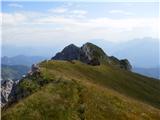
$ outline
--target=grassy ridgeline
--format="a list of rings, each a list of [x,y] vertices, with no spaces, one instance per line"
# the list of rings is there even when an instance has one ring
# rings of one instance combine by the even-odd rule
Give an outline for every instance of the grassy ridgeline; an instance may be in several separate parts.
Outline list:
[[[37,119],[42,120],[46,119],[47,120],[84,120],[82,119],[91,120],[140,120],[147,119],[160,120],[160,87],[159,89],[160,83],[159,81],[142,76],[123,70],[111,68],[111,67],[107,65],[95,66],[90,66],[77,61],[70,62],[64,61],[50,61],[48,62],[42,62],[40,65],[42,77],[46,79],[43,80],[51,79],[52,79],[52,81],[35,91],[31,95],[12,106],[6,110],[2,111],[2,119],[5,120],[23,120],[21,119],[33,120]]]
[[[49,61],[51,62],[46,62],[41,64],[42,69],[44,74],[46,73],[46,66],[47,68],[47,74],[49,77],[53,77],[55,75],[59,77],[64,77],[68,79],[74,79],[86,82],[91,82],[100,85],[104,87],[111,88],[117,91],[118,92],[130,97],[132,97],[147,103],[154,106],[158,108],[160,108],[160,81],[155,79],[150,78],[121,69],[114,68],[104,64],[100,66],[92,66],[84,64],[80,62],[76,61],[73,63],[65,61]]]

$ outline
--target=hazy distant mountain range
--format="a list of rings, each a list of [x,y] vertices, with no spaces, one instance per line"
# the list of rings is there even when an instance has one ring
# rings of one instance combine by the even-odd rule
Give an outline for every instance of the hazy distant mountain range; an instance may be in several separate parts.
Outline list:
[[[28,70],[32,64],[40,62],[48,58],[44,57],[38,56],[31,56],[33,57],[29,56],[19,55],[18,56],[12,57],[2,57],[2,79],[6,78],[15,79],[19,79],[25,72],[26,74]],[[146,68],[134,67],[133,66],[132,71],[146,76],[155,78],[160,79],[160,68],[157,67],[153,68]],[[23,68],[21,69],[14,69],[17,68]],[[10,72],[7,76],[7,74],[10,70]]]
[[[146,76],[155,78],[160,79],[160,68],[133,68],[133,70],[132,71]]]
[[[159,52],[159,41],[158,39],[149,38],[145,38],[141,39],[136,39],[125,42],[117,43],[109,42],[104,40],[98,39],[88,41],[99,46],[104,49],[104,50],[107,54],[116,56],[121,59],[124,58],[126,58],[131,62],[132,66],[136,67],[145,68],[155,68],[160,67]],[[61,50],[66,43],[61,43],[61,45],[54,45],[51,47],[38,47],[40,48],[34,47],[19,47],[2,45],[2,55],[5,56],[15,56],[19,55],[34,56],[44,56],[49,58],[49,57],[53,56],[56,52]]]
[[[27,73],[30,69],[30,67],[23,65],[1,65],[1,74],[2,80],[18,80],[22,78],[22,76],[27,74]]]
[[[93,43],[99,46],[104,49],[104,50],[108,55],[112,55],[116,56],[121,59],[126,58],[130,61],[132,66],[133,66],[133,71],[141,74],[156,78],[159,78],[160,73],[160,69],[159,48],[159,41],[158,39],[148,38],[144,38],[142,39],[136,39],[121,43],[116,43],[110,42],[103,40],[98,39],[92,40],[90,41]],[[58,45],[53,47],[53,48],[48,47],[42,48],[13,47],[2,46],[2,55],[7,55],[12,56],[14,57],[2,57],[2,64],[11,65],[25,65],[30,66],[34,63],[36,63],[48,58],[53,55],[58,51],[62,49],[61,46],[63,46],[63,42],[62,45]],[[35,56],[35,54],[40,55],[42,56]],[[23,55],[18,55],[21,53]]]
[[[46,59],[46,57],[38,56],[30,56],[20,55],[16,55],[18,56],[10,57],[5,56],[1,58],[1,74],[2,80],[17,80],[21,79],[23,75],[27,74],[30,69],[31,65],[37,63],[41,62],[41,61]]]
[[[23,65],[30,66],[35,63],[37,63],[41,61],[46,59],[46,57],[38,56],[30,56],[20,55],[16,55],[18,56],[10,57],[5,56],[1,58],[1,63],[5,65]]]

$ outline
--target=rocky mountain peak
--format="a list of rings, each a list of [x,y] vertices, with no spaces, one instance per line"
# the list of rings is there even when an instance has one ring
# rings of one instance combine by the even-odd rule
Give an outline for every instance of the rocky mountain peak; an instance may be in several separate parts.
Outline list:
[[[72,49],[72,51],[76,49],[78,49],[78,47],[76,46],[77,45],[71,44],[67,46],[63,49],[63,52],[70,50],[71,51]]]
[[[93,57],[98,59],[102,58],[106,58],[107,55],[105,53],[101,48],[91,43],[88,42],[81,47],[81,48],[85,53],[87,55],[93,58]]]
[[[108,63],[112,65],[117,66],[120,68],[128,70],[131,70],[131,66],[128,60],[124,59],[126,60],[120,60],[115,57],[112,56],[110,57],[99,47],[91,43],[88,42],[86,43],[81,47],[77,47],[76,45],[72,44],[69,45],[65,47],[62,51],[58,53],[53,57],[52,56],[52,60],[78,60],[87,64],[95,66],[95,65],[99,65],[103,62],[101,61]]]
[[[78,60],[80,57],[81,52],[80,48],[74,45],[75,44],[71,44],[67,46],[63,49],[63,50],[55,55],[52,59],[57,60]]]

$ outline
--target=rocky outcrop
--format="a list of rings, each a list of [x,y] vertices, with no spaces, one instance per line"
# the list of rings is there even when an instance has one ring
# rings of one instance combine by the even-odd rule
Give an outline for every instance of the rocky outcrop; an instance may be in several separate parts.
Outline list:
[[[85,63],[92,65],[100,65],[100,59],[104,57],[106,57],[106,55],[101,48],[98,47],[90,43],[88,43],[84,44],[82,47],[78,47],[73,44],[70,45],[66,47],[62,50],[63,51],[58,53],[51,59],[54,60],[69,60],[67,61],[74,60],[79,60]]]
[[[40,74],[40,68],[38,64],[33,64],[30,71],[29,70],[28,74],[23,76],[21,80],[15,80],[17,81],[9,80],[2,80],[1,83],[1,108],[2,108],[8,105],[13,102],[15,102],[21,99],[29,94],[28,91],[27,91],[23,89],[21,89],[21,85],[20,85],[24,80],[25,82],[25,78],[30,78],[30,76],[38,77]]]
[[[127,59],[124,59],[120,60],[120,62],[121,68],[129,71],[133,68],[132,67],[128,60]]]
[[[132,67],[130,63],[127,59],[124,59],[120,60],[113,56],[109,57],[109,63],[115,66],[125,70],[131,71]]]
[[[84,56],[82,57],[81,61],[88,64],[93,65],[100,65],[101,61],[101,60],[105,59],[109,58],[108,57],[102,49],[95,45],[91,43],[87,43],[85,44],[80,48],[82,51]]]
[[[4,107],[10,100],[12,96],[12,94],[13,94],[15,89],[14,89],[17,84],[19,81],[8,80],[4,80],[2,81],[1,82],[1,107]]]
[[[40,68],[38,64],[33,64],[31,67],[31,69],[28,73],[28,75],[32,75],[34,73],[39,73],[40,72]]]
[[[121,60],[117,59],[117,58],[112,56],[110,57],[99,47],[91,43],[87,43],[82,46],[83,47],[78,47],[73,44],[71,44],[63,49],[62,51],[58,53],[53,57],[50,59],[55,60],[67,60],[69,61],[74,60],[78,60],[87,64],[93,65],[94,66],[99,65],[103,62],[105,61],[106,62],[112,65],[123,69],[128,70],[130,71],[132,67],[131,66],[128,60],[127,59]]]

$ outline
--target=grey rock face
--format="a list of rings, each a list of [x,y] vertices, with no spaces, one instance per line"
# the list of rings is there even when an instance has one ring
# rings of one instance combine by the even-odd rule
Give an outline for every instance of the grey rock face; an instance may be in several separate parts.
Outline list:
[[[1,108],[2,108],[9,105],[14,102],[18,101],[23,98],[29,95],[30,94],[29,91],[26,90],[21,88],[21,81],[22,83],[25,79],[26,78],[30,76],[38,77],[40,74],[40,68],[38,64],[33,64],[31,68],[31,71],[25,76],[20,80],[15,81],[11,80],[3,80],[1,83]]]
[[[14,90],[14,86],[19,82],[17,81],[15,82],[11,80],[3,80],[1,83],[1,107],[3,107],[7,104],[10,99],[11,95],[12,94]]]
[[[121,69],[122,68],[129,71],[133,68],[132,67],[128,60],[127,59],[124,59],[120,60]]]
[[[51,59],[54,60],[70,60],[68,61],[73,60],[79,60],[85,63],[93,65],[100,65],[100,61],[99,58],[94,56],[94,53],[97,51],[95,50],[90,47],[93,44],[89,43],[84,44],[81,48],[80,46],[80,48],[72,44],[66,47],[62,50],[63,51],[58,53]]]
[[[128,60],[127,59],[121,60],[120,60],[113,56],[109,57],[101,48],[91,43],[87,43],[82,46],[83,47],[78,47],[73,44],[70,45],[64,48],[61,52],[57,53],[54,57],[50,58],[53,60],[67,60],[69,61],[74,60],[78,60],[87,64],[94,65],[92,66],[99,65],[101,64],[101,61],[105,61],[110,64],[126,70],[131,70],[131,66]]]
[[[33,64],[31,68],[31,71],[34,72],[38,72],[40,68],[39,68],[38,64]]]
[[[132,67],[128,60],[126,59],[124,59],[120,60],[113,56],[109,57],[109,60],[110,64],[113,64],[118,67],[125,70],[131,71]]]
[[[90,61],[94,58],[92,58],[92,54],[93,54],[91,50],[87,45],[88,44],[86,44],[82,46],[81,49],[84,53],[84,54],[89,62]]]
[[[31,69],[28,73],[28,75],[31,75],[36,72],[37,73],[41,72],[40,71],[40,68],[38,64],[33,64],[31,67]]]
[[[40,71],[40,69],[38,65],[39,64],[33,64],[31,68],[31,70],[28,74],[28,75],[25,76],[20,80],[15,81],[11,80],[3,80],[1,83],[1,106],[2,108],[13,102],[15,102],[21,99],[29,94],[28,92],[22,89],[21,90],[20,83],[24,81],[26,79],[22,79],[28,77],[34,74],[35,77],[39,75]]]
[[[82,52],[83,50],[84,56],[83,58],[85,58],[84,61],[82,60],[84,62],[91,65],[100,65],[102,59],[107,59],[108,57],[104,52],[102,49],[95,45],[91,43],[88,43],[84,44],[81,48]]]

